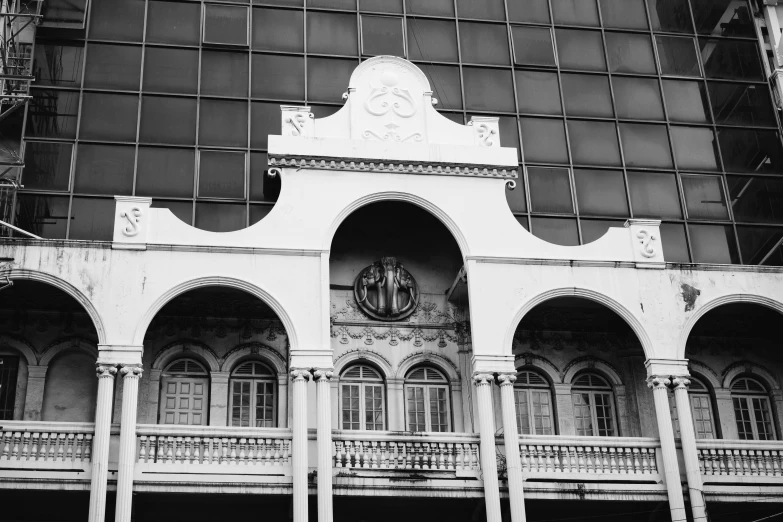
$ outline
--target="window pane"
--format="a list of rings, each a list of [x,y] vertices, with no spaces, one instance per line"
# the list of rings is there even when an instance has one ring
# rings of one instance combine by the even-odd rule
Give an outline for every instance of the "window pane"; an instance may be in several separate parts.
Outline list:
[[[198,50],[175,49],[147,47],[145,52],[143,88],[144,91],[184,94],[196,94],[198,86],[198,65],[199,55]]]
[[[668,32],[680,32],[693,33],[693,28],[690,10],[687,0],[647,0],[650,14],[651,24],[654,30]]]
[[[200,229],[216,232],[227,232],[242,229],[246,227],[246,208],[244,204],[219,203],[209,203],[197,202],[196,207],[195,226]]]
[[[91,39],[141,42],[143,37],[144,24],[145,2],[141,0],[101,0],[96,2],[92,2],[90,16],[90,26],[89,31]]]
[[[249,208],[249,214],[250,226],[260,221],[270,213],[273,207],[270,205],[251,205]]]
[[[749,398],[745,397],[732,397],[739,438],[742,440],[750,440],[754,439],[751,421],[749,404]]]
[[[133,146],[121,146],[80,144],[77,149],[77,153],[74,180],[74,192],[79,193],[117,195],[128,195],[132,194],[135,151]]]
[[[699,43],[706,77],[711,78],[743,79],[754,80],[763,80],[764,76],[757,48],[758,44],[756,41],[743,41],[708,39],[700,39]]]
[[[50,27],[76,29],[84,29],[87,7],[87,0],[50,0],[41,6],[41,13],[42,17],[40,21],[41,27]],[[12,416],[13,411],[9,412]]]
[[[759,126],[776,126],[774,112],[767,85],[715,82],[708,82],[709,93],[713,111],[717,123]]]
[[[451,21],[407,18],[407,36],[409,59],[414,60],[457,62],[458,58],[456,30],[455,22]]]
[[[365,11],[378,12],[403,13],[403,9],[402,0],[360,0],[359,6],[360,10]]]
[[[610,71],[615,72],[641,73],[656,74],[655,60],[649,36],[645,35],[607,32],[606,39],[607,53]]]
[[[717,144],[712,128],[683,127],[671,126],[672,140],[678,168],[683,169],[714,170],[719,170],[719,165],[717,154]]]
[[[251,148],[266,148],[268,141],[268,135],[272,134],[276,135],[280,134],[280,104],[255,102],[251,104]]]
[[[546,24],[550,23],[549,7],[546,0],[519,0],[507,2],[508,14],[509,20],[513,22],[523,22],[542,23]]]
[[[628,172],[628,181],[632,207],[634,217],[667,218],[682,218],[680,206],[679,193],[676,180],[674,174],[667,174],[643,172]]]
[[[554,49],[552,41],[551,29],[547,28],[512,26],[512,33],[514,49],[514,63],[521,65],[536,65],[555,66],[555,62]]]
[[[661,125],[653,125],[621,123],[620,129],[626,165],[631,167],[673,168],[672,160],[666,127]]]
[[[188,45],[198,45],[200,36],[201,16],[201,6],[197,3],[149,1],[148,6],[146,42],[156,43],[181,44]]]
[[[555,24],[572,25],[580,25],[599,26],[598,12],[595,0],[551,0],[553,17]]]
[[[466,22],[459,22],[459,33],[463,62],[468,63],[502,65],[509,64],[508,51],[508,39],[506,25]]]
[[[69,197],[40,196],[28,194],[17,194],[17,209],[14,223],[20,228],[39,236],[51,239],[65,239],[68,221]]]
[[[655,39],[658,52],[660,65],[662,74],[666,75],[685,76],[700,76],[700,72],[693,38],[675,37],[656,35]]]
[[[386,17],[363,15],[361,16],[362,38],[362,55],[383,55],[404,56],[402,18],[396,17]]]
[[[429,81],[435,97],[439,100],[438,107],[445,109],[462,109],[462,104],[461,85],[459,71],[458,67],[440,65],[436,65],[416,64],[427,77]],[[462,123],[461,114],[459,123]]]
[[[576,393],[572,393],[572,402],[574,410],[574,418],[578,437],[579,436],[590,436],[594,435],[594,429],[592,421],[591,404],[591,394],[575,392]]]
[[[706,123],[710,121],[706,91],[703,82],[670,80],[663,80],[663,88],[669,117],[672,121]]]
[[[248,108],[246,102],[200,99],[199,145],[247,147],[247,128]]]
[[[601,33],[596,31],[587,31],[564,29],[556,29],[557,48],[560,66],[565,69],[592,70],[602,71],[606,70]],[[580,3],[584,0],[576,0]]]
[[[454,17],[454,5],[453,0],[405,0],[405,6],[408,14],[428,15]]]
[[[531,195],[532,212],[563,213],[573,213],[573,209],[568,169],[552,169],[528,167],[528,178]]]
[[[604,27],[611,28],[647,29],[648,26],[644,0],[600,0],[602,18]]]
[[[587,165],[606,165],[617,166],[621,164],[615,124],[611,123],[570,120],[568,124],[572,155],[574,164]]]
[[[211,51],[205,50],[202,52],[201,73],[201,94],[229,97],[247,97],[248,81],[249,76],[248,63],[248,53]]]
[[[751,15],[748,10],[747,2],[740,0],[691,0],[697,32],[723,36],[737,36],[756,37]]]
[[[245,46],[248,45],[248,22],[249,10],[245,7],[232,6],[209,4],[205,4],[204,19],[203,42],[216,44]]]
[[[127,90],[138,90],[141,70],[141,54],[142,48],[138,46],[89,44],[87,48],[87,56],[84,83],[86,87]]]
[[[617,114],[619,118],[658,120],[664,120],[664,115],[661,100],[659,85],[657,80],[649,79],[615,76],[612,78]]]
[[[341,9],[352,10],[356,11],[356,0],[307,0],[307,7],[319,7]]]
[[[505,20],[504,0],[484,0],[477,2],[474,0],[457,0],[457,15],[461,18],[470,18],[496,20]]]
[[[580,214],[616,216],[628,216],[628,209],[623,171],[595,170],[587,170],[575,169],[574,174],[578,207]]]
[[[559,88],[557,74],[553,72],[529,71],[515,70],[518,103],[520,113],[545,114],[562,114]]]
[[[667,262],[674,262],[689,263],[690,259],[685,232],[684,225],[671,223],[662,223],[660,227],[661,238],[664,258]]]
[[[743,264],[750,265],[757,265],[766,259],[765,265],[779,265],[781,261],[779,244],[780,240],[783,236],[783,229],[770,227],[754,227],[738,226],[737,229],[738,238],[743,260]]]
[[[700,176],[682,175],[681,178],[689,218],[702,219],[726,220],[729,218],[726,200],[723,191],[721,178],[716,176]]]
[[[613,117],[613,113],[611,96],[608,76],[572,74],[564,73],[561,77],[566,114],[570,116],[580,116]]]
[[[545,241],[556,244],[566,246],[577,246],[579,243],[576,219],[557,218],[531,217],[532,233],[537,237]]]
[[[769,177],[750,177],[726,176],[735,219],[739,221],[756,222],[783,223],[783,180]]]
[[[357,54],[357,26],[356,15],[318,12],[308,12],[307,21],[307,48],[308,52],[324,54],[339,54],[353,56]]]
[[[358,64],[357,60],[341,60],[307,57],[307,78],[308,100],[320,101],[341,102],[342,94],[346,92],[351,74]]]
[[[463,74],[466,108],[474,110],[495,111],[514,112],[515,108],[511,72],[507,70],[463,67]]]
[[[300,52],[304,51],[304,16],[302,11],[259,8],[253,8],[252,48],[260,50],[270,50]]]
[[[782,154],[779,134],[774,131],[758,131],[750,129],[732,129],[724,128],[718,130],[718,138],[722,154],[725,170],[731,172],[762,172],[779,173],[783,172]]]
[[[252,75],[251,96],[258,97],[296,100],[304,100],[304,58],[296,56],[252,54]]]
[[[26,136],[61,138],[75,138],[79,105],[79,93],[74,91],[31,89],[32,98],[28,111],[28,117],[26,131]]]
[[[201,151],[199,157],[199,168],[198,197],[231,198],[245,198],[245,160],[246,154],[242,152],[216,151]]]
[[[87,139],[119,141],[135,141],[138,112],[138,95],[125,95],[90,93],[84,93],[80,127],[80,139]],[[111,114],[112,118],[107,118],[106,114]]]
[[[568,163],[568,158],[563,121],[559,119],[520,118],[520,124],[523,146],[523,156],[527,162],[558,163]]]
[[[733,229],[731,226],[719,226],[688,224],[693,256],[694,263],[711,263],[726,264],[739,263],[739,256],[737,255]]]
[[[72,203],[69,235],[69,239],[75,239],[105,241],[111,241],[113,236],[115,204],[114,199],[74,197]]]
[[[44,40],[36,40],[34,63],[35,84],[39,86],[53,85],[67,87],[77,87],[81,85],[84,47],[76,42],[65,44],[57,44],[48,42]]]
[[[136,185],[136,195],[157,197],[161,196],[170,197],[193,197],[193,190],[194,161],[195,155],[193,149],[183,149],[152,147],[139,147],[137,164]],[[186,221],[190,224],[190,218]]]
[[[599,239],[608,232],[609,228],[614,227],[619,228],[623,228],[625,221],[621,220],[607,220],[585,219],[580,219],[582,236],[582,244],[587,244]]]
[[[25,165],[21,182],[26,189],[55,190],[68,190],[70,177],[72,149],[73,145],[69,143],[59,143],[27,141],[25,147]]]
[[[142,102],[141,122],[139,136],[139,142],[169,144],[195,144],[196,126],[196,98],[144,96]]]

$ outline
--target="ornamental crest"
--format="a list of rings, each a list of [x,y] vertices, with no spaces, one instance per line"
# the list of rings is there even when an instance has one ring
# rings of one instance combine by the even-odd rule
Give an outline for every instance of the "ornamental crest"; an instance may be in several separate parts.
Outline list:
[[[371,317],[385,321],[394,321],[404,319],[413,313],[418,305],[419,293],[418,286],[410,273],[393,257],[383,257],[379,262],[375,262],[362,270],[359,274],[354,284],[354,295],[360,309]]]

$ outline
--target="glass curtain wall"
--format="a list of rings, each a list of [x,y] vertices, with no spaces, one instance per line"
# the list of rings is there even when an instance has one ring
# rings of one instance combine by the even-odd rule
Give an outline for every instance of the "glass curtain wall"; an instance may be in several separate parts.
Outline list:
[[[280,132],[279,104],[309,104],[318,118],[336,112],[351,73],[363,58],[392,53],[415,61],[429,77],[441,113],[462,124],[475,115],[500,116],[502,145],[519,147],[524,180],[508,193],[509,205],[523,226],[542,239],[569,246],[591,242],[628,218],[660,218],[667,261],[709,263],[783,264],[783,159],[778,122],[749,4],[744,0],[338,0],[219,1],[103,0],[92,3],[86,29],[38,29],[35,87],[26,125],[26,164],[16,220],[18,225],[46,237],[110,240],[113,195],[151,196],[156,207],[169,207],[181,220],[207,230],[228,231],[255,223],[268,213],[280,190],[279,180],[266,176],[267,134]]]

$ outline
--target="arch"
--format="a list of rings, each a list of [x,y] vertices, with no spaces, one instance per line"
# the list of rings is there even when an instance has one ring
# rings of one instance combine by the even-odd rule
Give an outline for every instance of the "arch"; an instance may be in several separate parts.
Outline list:
[[[151,322],[160,310],[169,302],[176,297],[188,291],[204,287],[216,286],[236,289],[244,291],[260,299],[272,309],[283,324],[286,331],[291,349],[298,349],[298,337],[292,321],[281,304],[276,298],[266,291],[246,281],[230,277],[220,276],[206,276],[182,282],[172,287],[160,295],[146,311],[138,323],[133,337],[135,345],[142,345],[145,334]]]
[[[636,316],[626,307],[611,297],[589,289],[577,287],[568,287],[547,290],[533,297],[524,303],[517,311],[513,317],[511,324],[507,332],[504,343],[509,353],[511,353],[514,334],[518,326],[525,315],[538,305],[550,300],[561,297],[579,297],[599,303],[613,311],[627,323],[634,333],[641,344],[647,359],[654,358],[655,354],[652,342],[646,330]]]
[[[770,391],[775,390],[780,390],[781,388],[776,378],[767,370],[763,367],[750,361],[740,361],[730,365],[722,371],[723,380],[722,387],[726,389],[730,389],[732,382],[739,376],[743,374],[750,374],[764,381]]]
[[[723,387],[722,381],[716,372],[711,368],[702,362],[691,359],[688,362],[690,372],[708,384],[713,390],[718,389]]]
[[[85,352],[93,357],[97,362],[98,354],[98,347],[93,343],[88,340],[78,337],[69,337],[56,340],[50,344],[41,357],[39,365],[44,366],[48,366],[54,358],[63,352],[68,351],[73,349]]]
[[[164,370],[173,360],[183,357],[192,357],[204,364],[210,372],[216,372],[220,371],[220,366],[217,355],[210,347],[203,343],[193,340],[178,340],[162,348],[155,356],[152,363],[151,369],[156,370]]]
[[[623,384],[618,371],[610,364],[600,359],[590,356],[586,356],[575,359],[569,363],[563,371],[562,378],[562,382],[569,384],[573,382],[575,376],[582,371],[586,370],[590,371],[594,371],[600,374],[606,378],[612,386],[622,386]]]
[[[0,334],[0,348],[8,347],[12,350],[17,352],[24,357],[28,366],[33,366],[38,365],[38,358],[32,345],[27,340],[22,337],[15,336],[10,334]]]
[[[228,372],[233,371],[234,367],[245,359],[256,357],[266,363],[273,368],[277,375],[285,377],[287,372],[287,364],[283,356],[273,349],[259,342],[250,342],[241,344],[233,348],[222,357],[221,364],[221,371]]]
[[[346,368],[354,364],[369,364],[376,367],[380,372],[385,380],[396,377],[390,363],[386,358],[374,351],[361,349],[363,350],[352,350],[344,353],[334,360],[334,376],[338,380]]]
[[[410,354],[403,359],[398,365],[395,378],[400,379],[404,379],[408,372],[416,366],[423,365],[429,365],[442,372],[451,383],[460,383],[460,378],[459,373],[451,360],[439,354],[428,351],[422,351]]]
[[[385,55],[380,55],[364,61],[358,66],[354,70],[350,77],[348,86],[349,90],[357,88],[357,83],[365,69],[371,69],[377,66],[378,62],[383,63],[391,63],[405,69],[413,75],[420,83],[420,87],[425,91],[432,91],[429,82],[426,76],[417,66],[405,59],[400,57]]]
[[[64,292],[77,301],[90,317],[96,330],[99,345],[106,343],[106,332],[103,320],[100,314],[89,299],[78,289],[70,283],[58,277],[42,272],[33,270],[12,268],[9,272],[2,273],[2,275],[7,276],[12,280],[26,280],[44,283],[54,287]]]
[[[685,359],[687,341],[693,328],[700,319],[710,311],[723,305],[735,303],[744,303],[761,305],[783,314],[783,303],[767,297],[753,294],[728,294],[709,301],[696,310],[683,326],[677,348],[677,359]]]
[[[515,356],[515,368],[518,372],[526,368],[532,368],[545,375],[551,384],[562,384],[562,377],[559,369],[545,357],[530,353],[524,353]],[[522,364],[518,364],[521,360]]]
[[[464,260],[470,253],[469,245],[461,230],[447,213],[431,202],[413,194],[389,191],[376,193],[364,196],[352,202],[340,211],[330,226],[325,236],[323,250],[330,251],[335,234],[345,219],[358,209],[376,202],[387,201],[394,201],[410,203],[420,207],[434,216],[447,228],[458,245]]]

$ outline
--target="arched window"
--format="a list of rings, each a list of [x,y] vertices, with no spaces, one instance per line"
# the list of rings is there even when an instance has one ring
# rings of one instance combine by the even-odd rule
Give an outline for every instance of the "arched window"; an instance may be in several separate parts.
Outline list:
[[[604,378],[594,373],[583,373],[574,380],[572,387],[572,398],[577,435],[584,436],[617,436],[616,419],[614,409],[614,400],[612,388]]]
[[[161,376],[160,419],[162,424],[199,425],[207,425],[209,374],[202,364],[192,359],[180,359],[168,365]]]
[[[229,411],[231,412],[231,425],[245,427],[276,427],[276,395],[277,381],[275,373],[264,363],[257,361],[247,361],[237,366],[231,374]]]
[[[695,433],[697,439],[712,439],[716,438],[711,398],[707,387],[702,381],[694,377],[689,377],[690,383],[688,394],[692,415]],[[680,437],[680,430],[679,417],[676,406],[676,402],[672,394],[670,394],[670,401],[672,418],[674,426],[675,437]]]
[[[756,379],[749,377],[739,377],[731,384],[731,393],[739,437],[743,440],[772,440],[776,438],[773,425],[770,404],[767,389]]]
[[[8,354],[0,354],[0,420],[13,420],[14,416],[14,409],[16,400],[17,384],[17,378],[19,370],[19,357]]]
[[[514,388],[518,432],[521,434],[548,435],[553,435],[552,403],[549,383],[539,374],[532,371],[525,370],[518,373]]]
[[[351,430],[385,430],[384,385],[382,377],[374,368],[364,365],[356,365],[347,369],[341,376],[340,389],[340,408],[341,428]]]
[[[406,375],[405,384],[407,419],[407,430],[415,432],[427,431],[432,432],[446,432],[451,431],[450,416],[449,386],[446,377],[438,370],[428,367],[420,367],[412,370]]]

